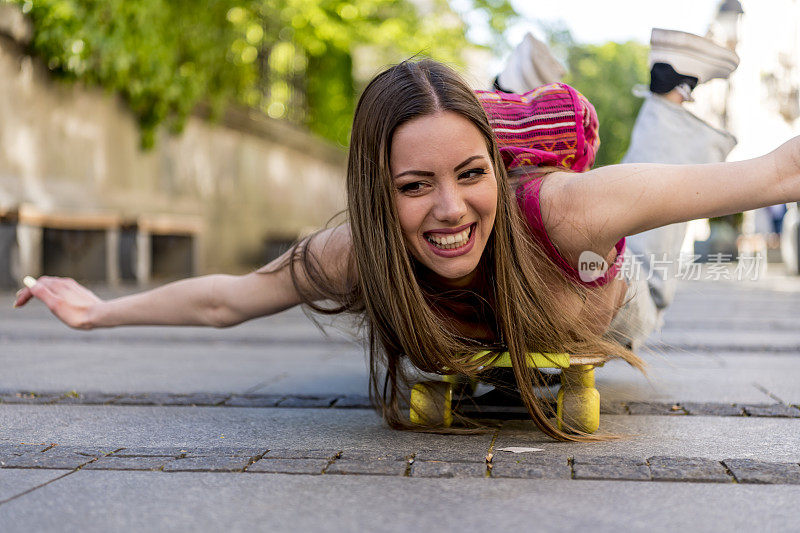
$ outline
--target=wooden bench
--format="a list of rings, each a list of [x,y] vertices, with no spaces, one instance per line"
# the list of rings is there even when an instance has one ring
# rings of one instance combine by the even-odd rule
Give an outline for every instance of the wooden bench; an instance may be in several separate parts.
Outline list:
[[[115,286],[120,280],[117,252],[119,245],[120,216],[114,213],[99,211],[45,211],[29,204],[21,204],[17,211],[16,235],[19,251],[19,267],[21,274],[37,277],[44,274],[53,275],[69,275],[93,281],[104,281]],[[59,250],[62,245],[65,249]]]
[[[203,271],[204,237],[205,233],[203,220],[200,216],[165,214],[142,214],[132,221],[135,228],[135,249],[134,272],[136,281],[141,285],[147,285],[155,278],[173,278],[194,276]]]
[[[0,265],[0,278],[5,266],[13,285],[19,282],[21,276],[59,275],[77,278],[86,281],[103,281],[113,287],[128,279],[147,286],[154,278],[175,278],[196,275],[202,271],[204,225],[201,217],[166,214],[145,214],[134,217],[125,217],[109,211],[45,211],[29,204],[22,204],[15,210],[0,211],[0,221],[6,221],[2,226],[15,228],[0,231],[0,237],[6,233],[15,234],[16,243],[6,243],[9,249],[18,249],[16,256],[8,260],[8,265]]]

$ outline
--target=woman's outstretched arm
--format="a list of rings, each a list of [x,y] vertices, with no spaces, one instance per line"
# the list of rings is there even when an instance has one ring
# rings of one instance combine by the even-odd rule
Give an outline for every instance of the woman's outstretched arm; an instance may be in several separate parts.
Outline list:
[[[72,279],[42,276],[34,284],[19,291],[14,306],[19,308],[34,297],[40,299],[59,319],[72,328],[89,329],[127,325],[185,325],[229,327],[253,318],[273,314],[301,303],[301,299],[291,279],[288,266],[265,273],[258,271],[240,276],[217,274],[179,280],[151,290],[107,301],[102,300]],[[311,242],[311,252],[319,255],[321,265],[327,265],[325,275],[335,276],[349,252],[349,232],[345,226],[319,232]],[[308,295],[312,290],[304,277],[300,276],[300,285]],[[274,265],[282,264],[283,257],[275,260]]]
[[[725,215],[777,204],[800,200],[800,137],[796,137],[766,155],[745,161],[694,165],[631,164],[602,167],[580,174],[556,172],[548,176],[542,184],[541,203],[548,234],[565,257],[576,262],[582,251],[591,250],[604,256],[620,238],[677,222]]]
[[[14,307],[21,307],[34,298],[41,300],[57,318],[72,328],[85,330],[126,325],[195,325],[212,326],[215,306],[216,285],[220,283],[223,275],[208,275],[173,282],[151,290],[106,301],[102,300],[89,290],[70,278],[43,276],[18,293]]]
[[[301,293],[315,300],[323,300],[324,296],[307,276],[302,265],[296,269],[299,291],[294,285],[288,263],[291,250],[269,264],[253,272],[243,276],[224,276],[217,288],[219,304],[215,312],[215,325],[222,327],[232,326],[253,318],[271,315],[304,302]],[[300,246],[309,246],[310,254],[314,257],[327,281],[338,288],[346,283],[351,251],[351,239],[348,223],[336,227],[324,230],[314,235]]]

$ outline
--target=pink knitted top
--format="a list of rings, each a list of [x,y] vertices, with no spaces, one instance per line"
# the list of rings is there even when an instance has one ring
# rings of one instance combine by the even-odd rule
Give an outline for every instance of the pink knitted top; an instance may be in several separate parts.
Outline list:
[[[556,83],[537,88],[521,95],[494,91],[476,91],[476,95],[483,106],[496,136],[501,154],[507,170],[522,166],[529,167],[554,166],[579,172],[587,171],[593,165],[599,144],[597,115],[594,108],[585,97],[567,84]],[[617,257],[603,276],[593,281],[585,282],[581,280],[578,270],[562,256],[548,236],[542,217],[539,199],[542,176],[524,182],[516,191],[519,205],[525,215],[532,234],[566,275],[580,284],[593,287],[604,285],[616,276],[622,263],[626,239],[621,239],[615,246]]]
[[[541,244],[552,260],[566,274],[573,280],[582,285],[589,287],[596,287],[605,285],[617,275],[624,259],[625,237],[616,243],[615,248],[617,254],[614,261],[602,276],[592,281],[583,281],[578,270],[561,255],[547,233],[542,217],[540,205],[540,189],[543,177],[537,177],[518,187],[517,192],[517,202],[525,215],[532,235]]]

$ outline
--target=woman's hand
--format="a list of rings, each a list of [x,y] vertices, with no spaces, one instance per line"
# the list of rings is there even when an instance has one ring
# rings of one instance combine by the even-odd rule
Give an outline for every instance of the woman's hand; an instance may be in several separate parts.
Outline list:
[[[24,279],[25,287],[17,293],[14,307],[21,307],[34,297],[40,299],[51,311],[55,315],[68,326],[77,329],[89,330],[94,327],[91,318],[94,312],[103,301],[90,291],[78,283],[74,279],[45,276],[35,279],[29,276]]]

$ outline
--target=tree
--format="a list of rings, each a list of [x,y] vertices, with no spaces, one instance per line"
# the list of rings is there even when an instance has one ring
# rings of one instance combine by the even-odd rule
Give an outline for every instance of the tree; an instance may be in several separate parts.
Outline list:
[[[649,47],[636,42],[630,41],[625,43],[610,42],[600,45],[576,45],[570,48],[568,57],[569,71],[565,81],[584,94],[595,107],[599,118],[601,143],[596,162],[597,166],[619,163],[627,150],[635,120],[643,101],[631,93],[632,89],[635,85],[649,82],[649,72],[647,59]]]
[[[159,0],[7,0],[21,6],[35,27],[31,51],[40,56],[56,76],[98,85],[121,94],[141,123],[143,146],[152,146],[157,126],[166,123],[178,132],[197,103],[209,103],[217,115],[231,101],[260,109],[272,117],[293,121],[345,146],[359,86],[353,75],[354,54],[367,47],[381,64],[397,61],[419,53],[462,66],[464,51],[477,46],[467,41],[465,16],[454,11],[446,0]],[[496,43],[501,42],[504,29],[517,16],[508,0],[470,0],[467,7],[484,15]]]
[[[631,93],[635,85],[649,83],[648,46],[634,41],[623,43],[609,42],[598,45],[577,43],[564,23],[542,25],[549,44],[555,55],[567,65],[568,73],[564,80],[585,95],[594,106],[599,118],[601,143],[595,165],[599,166],[619,163],[627,150],[635,120],[643,101]]]

